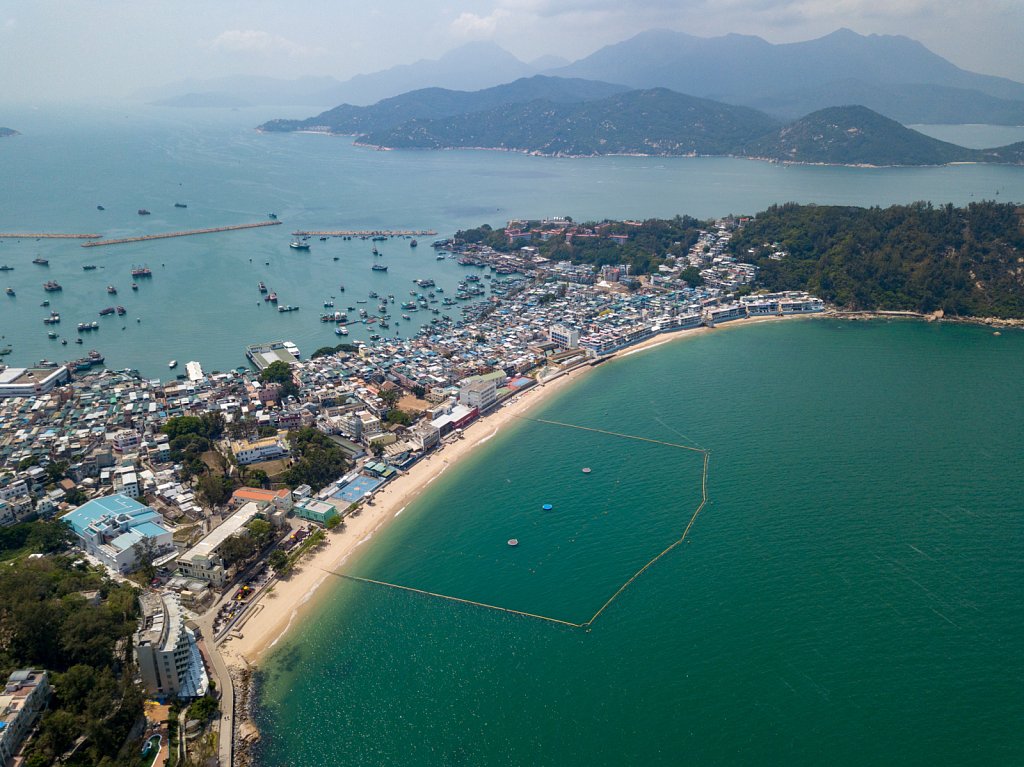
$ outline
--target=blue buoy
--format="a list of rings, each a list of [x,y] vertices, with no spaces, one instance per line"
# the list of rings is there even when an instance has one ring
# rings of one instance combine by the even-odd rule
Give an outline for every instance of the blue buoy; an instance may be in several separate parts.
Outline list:
[[[542,509],[546,511],[549,511],[553,509],[553,505],[549,503],[542,505]]]

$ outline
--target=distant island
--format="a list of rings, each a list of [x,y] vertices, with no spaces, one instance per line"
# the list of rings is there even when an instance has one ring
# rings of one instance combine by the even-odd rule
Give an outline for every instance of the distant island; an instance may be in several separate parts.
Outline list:
[[[4,137],[20,135],[19,132],[13,129],[5,127],[0,127],[0,137]]]
[[[1024,142],[994,149],[970,149],[934,139],[862,106],[826,107],[788,124],[755,109],[685,95],[665,88],[630,90],[613,84],[585,80],[537,76],[479,91],[465,92],[434,88],[414,91],[366,107],[343,105],[305,120],[272,120],[258,127],[263,132],[309,131],[355,136],[358,144],[387,149],[444,149],[467,148],[512,151],[541,155],[582,157],[606,155],[678,156],[734,156],[782,162],[842,165],[941,165],[958,162],[1024,164]]]

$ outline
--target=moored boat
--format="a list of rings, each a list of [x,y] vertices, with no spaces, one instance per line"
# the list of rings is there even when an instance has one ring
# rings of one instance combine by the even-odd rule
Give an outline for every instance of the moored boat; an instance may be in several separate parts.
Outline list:
[[[298,250],[310,250],[310,245],[306,242],[298,240],[294,240],[289,244],[290,248]]]
[[[169,369],[174,369],[177,365],[178,364],[177,360],[170,360],[168,364]]]
[[[372,265],[371,269],[374,271],[386,272],[389,268],[385,265],[377,263]]]
[[[147,209],[141,208],[137,211],[138,215],[150,215],[151,213]]]
[[[41,257],[36,257],[38,258],[33,259],[32,263],[35,264],[47,266],[49,265],[49,260]]]
[[[106,307],[100,310],[99,313],[100,316],[105,316],[113,314],[115,312],[115,308],[111,306],[112,307]]]
[[[57,281],[51,280],[44,283],[43,286],[44,290],[48,292],[62,291],[62,287]]]

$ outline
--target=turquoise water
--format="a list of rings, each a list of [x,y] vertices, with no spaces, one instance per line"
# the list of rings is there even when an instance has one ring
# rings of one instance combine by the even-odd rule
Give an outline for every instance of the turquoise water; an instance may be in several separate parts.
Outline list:
[[[646,572],[587,631],[365,584],[337,580],[265,663],[260,697],[265,767],[331,764],[495,765],[746,764],[1018,764],[1024,761],[1024,635],[1020,585],[1024,580],[1024,486],[1019,439],[1024,430],[1019,384],[1024,372],[1024,333],[908,322],[848,323],[821,319],[723,329],[608,363],[529,414],[710,449],[709,502],[684,543]],[[348,567],[361,575],[578,621],[680,528],[700,496],[693,454],[526,421],[498,434],[412,505]]]
[[[463,226],[503,224],[509,217],[565,215],[581,218],[672,216],[680,212],[701,217],[754,212],[781,201],[881,205],[926,199],[961,204],[977,199],[1024,200],[1024,169],[981,166],[885,169],[784,166],[727,158],[632,158],[555,159],[494,152],[378,152],[352,146],[350,139],[300,134],[260,135],[252,127],[280,113],[266,110],[217,111],[113,106],[93,109],[7,109],[3,121],[24,134],[0,141],[3,192],[0,232],[94,232],[113,237],[261,221],[273,210],[284,224],[279,227],[91,249],[72,241],[0,240],[0,262],[16,268],[0,274],[0,287],[14,287],[17,297],[0,296],[0,340],[13,346],[11,365],[79,355],[76,347],[48,339],[42,320],[51,308],[62,313],[61,335],[74,340],[76,323],[97,318],[98,309],[119,303],[127,308],[126,319],[106,318],[84,347],[100,349],[111,367],[134,367],[151,376],[167,375],[167,360],[199,360],[208,371],[243,365],[245,344],[284,338],[293,340],[307,353],[339,339],[316,316],[331,294],[344,307],[372,290],[404,296],[414,278],[428,276],[449,291],[464,272],[454,261],[435,262],[430,248],[410,249],[404,240],[385,244],[386,276],[372,271],[369,242],[315,241],[308,255],[288,250],[291,229],[431,228],[446,236]],[[259,301],[256,285],[261,280],[301,312],[279,315]],[[155,276],[129,291],[131,264],[149,264]],[[44,310],[41,284],[54,278],[65,287]],[[51,259],[49,268],[31,264],[36,255]],[[358,329],[349,338],[365,340],[370,330]],[[119,288],[116,298],[104,292],[109,283]],[[407,335],[416,329],[404,323],[396,329]],[[153,212],[148,218],[136,215],[142,206]],[[86,262],[100,268],[83,273]]]

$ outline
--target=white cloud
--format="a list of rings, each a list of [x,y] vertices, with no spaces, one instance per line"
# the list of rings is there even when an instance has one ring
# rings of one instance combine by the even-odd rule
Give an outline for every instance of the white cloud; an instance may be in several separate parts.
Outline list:
[[[320,50],[305,47],[283,37],[259,30],[227,30],[218,35],[209,45],[215,51],[234,53],[273,54],[283,54],[296,57],[318,54]]]
[[[499,7],[485,17],[469,12],[463,12],[452,22],[451,29],[459,37],[479,39],[492,37],[497,30],[499,22],[510,16],[509,12]]]

